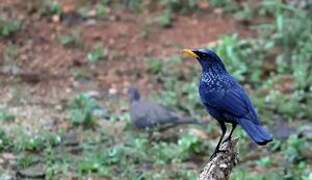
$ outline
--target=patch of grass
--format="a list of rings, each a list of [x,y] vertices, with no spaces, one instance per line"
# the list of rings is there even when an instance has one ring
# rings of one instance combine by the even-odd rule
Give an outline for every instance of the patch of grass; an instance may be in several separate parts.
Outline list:
[[[227,12],[234,12],[238,10],[239,9],[239,5],[235,2],[237,1],[227,0],[210,0],[208,1],[213,7],[222,8]]]
[[[0,108],[0,121],[9,122],[10,122],[14,121],[16,117],[14,117],[16,116],[8,112],[8,110]]]
[[[26,168],[32,165],[37,162],[38,162],[39,158],[37,156],[31,155],[23,155],[19,157],[18,157],[17,161],[17,165],[22,168]]]
[[[161,0],[160,3],[164,5],[164,7],[173,12],[192,12],[196,10],[197,10],[197,2],[198,4],[199,0],[180,0],[182,1],[176,0]]]
[[[107,18],[109,11],[109,9],[106,3],[98,3],[95,8],[96,10],[96,16],[100,18]]]
[[[61,6],[57,1],[53,0],[43,0],[40,4],[40,6],[38,10],[41,15],[50,16],[54,15],[58,15],[62,14],[63,11]]]
[[[82,93],[75,97],[70,103],[69,107],[70,121],[73,125],[78,126],[76,125],[81,125],[86,128],[90,128],[94,127],[97,123],[97,117],[92,113],[97,109],[99,109],[99,107],[95,99],[94,99],[88,95]]]
[[[104,48],[102,44],[96,44],[93,50],[91,51],[87,54],[87,58],[90,62],[94,63],[99,61],[101,60],[105,60],[105,57],[106,59],[108,55],[108,51],[105,47]]]
[[[173,15],[171,11],[169,10],[165,10],[161,15],[156,18],[156,20],[160,25],[161,26],[165,28],[168,28],[172,26],[173,17],[172,17]]]
[[[12,145],[12,140],[3,129],[0,129],[0,152],[5,151],[11,149],[11,148],[13,144]]]
[[[22,26],[22,22],[21,21],[12,19],[8,20],[1,17],[0,18],[0,37],[10,37],[17,32],[21,30]]]
[[[65,47],[82,47],[82,42],[80,38],[81,37],[80,33],[76,31],[73,31],[67,34],[63,35],[62,35],[58,38],[60,43]]]
[[[37,133],[30,133],[25,131],[25,130],[22,129],[16,133],[19,135],[16,138],[15,136],[14,149],[17,151],[26,151],[37,152],[42,150],[50,146],[54,146],[60,143],[61,140],[59,136],[56,134],[45,131],[44,131]]]
[[[162,60],[155,58],[150,58],[145,61],[147,62],[149,71],[153,74],[156,75],[161,73],[163,68],[165,68],[164,66],[164,62],[163,64]]]

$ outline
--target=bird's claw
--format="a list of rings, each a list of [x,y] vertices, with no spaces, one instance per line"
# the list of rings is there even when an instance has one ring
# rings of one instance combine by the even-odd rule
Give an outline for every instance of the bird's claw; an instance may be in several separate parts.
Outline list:
[[[231,139],[230,137],[228,138],[227,138],[221,143],[224,143],[232,140]]]
[[[209,159],[210,162],[213,158],[215,158],[218,153],[225,153],[228,151],[226,150],[216,150],[211,156]]]

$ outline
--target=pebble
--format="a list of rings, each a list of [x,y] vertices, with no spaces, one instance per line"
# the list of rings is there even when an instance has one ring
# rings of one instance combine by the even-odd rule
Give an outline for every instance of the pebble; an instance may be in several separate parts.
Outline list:
[[[116,88],[110,88],[109,90],[109,94],[112,95],[116,95],[118,91],[117,90]]]
[[[16,158],[16,156],[14,154],[10,153],[3,153],[2,156],[3,159],[6,160],[15,160]]]
[[[94,98],[98,99],[99,98],[101,97],[101,93],[97,91],[88,91],[86,94],[91,97]]]
[[[0,180],[14,180],[14,177],[10,175],[6,174],[4,174],[0,176]]]
[[[60,22],[60,16],[58,15],[54,15],[52,16],[52,20],[55,24],[56,23]]]
[[[94,19],[88,19],[85,23],[86,26],[92,26],[96,25],[97,21]]]

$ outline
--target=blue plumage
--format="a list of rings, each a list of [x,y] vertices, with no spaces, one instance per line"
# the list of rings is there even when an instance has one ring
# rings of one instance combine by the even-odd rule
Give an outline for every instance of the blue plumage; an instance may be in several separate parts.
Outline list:
[[[222,131],[222,135],[216,148],[215,153],[220,152],[219,147],[226,132],[226,128],[225,123],[231,123],[233,126],[232,130],[226,140],[229,140],[237,124],[239,124],[246,132],[254,142],[260,145],[264,145],[273,140],[272,137],[265,128],[262,127],[259,118],[251,101],[246,92],[236,79],[228,73],[221,59],[212,51],[208,49],[196,49],[194,50],[184,50],[184,53],[197,59],[202,67],[202,71],[199,86],[199,91],[200,97],[205,107],[212,117],[214,117],[220,124]]]

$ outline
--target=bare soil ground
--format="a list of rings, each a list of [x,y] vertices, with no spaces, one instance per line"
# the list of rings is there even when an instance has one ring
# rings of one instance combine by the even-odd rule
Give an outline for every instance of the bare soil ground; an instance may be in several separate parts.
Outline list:
[[[64,16],[62,20],[49,17],[40,18],[35,14],[28,13],[34,3],[23,3],[18,0],[12,1],[1,1],[2,15],[23,20],[23,29],[12,38],[0,40],[0,61],[3,67],[14,65],[18,67],[18,74],[6,73],[0,73],[1,87],[0,94],[1,98],[0,102],[17,116],[18,122],[28,127],[47,125],[51,128],[57,124],[61,124],[66,116],[62,110],[62,104],[75,94],[84,91],[96,91],[105,96],[113,94],[124,95],[128,86],[132,84],[136,85],[146,94],[158,87],[157,82],[153,81],[153,77],[146,72],[146,64],[144,60],[148,57],[154,57],[163,58],[180,52],[181,48],[196,48],[216,40],[221,34],[239,32],[244,36],[249,36],[254,34],[230,17],[225,16],[221,13],[197,14],[190,16],[175,16],[173,26],[169,28],[162,28],[152,23],[152,15],[139,15],[129,12],[112,12],[108,20],[93,19],[89,20],[82,20],[74,16],[70,16],[71,2],[64,3],[64,9],[69,9],[68,17]],[[99,62],[95,65],[88,62],[85,55],[97,42],[101,42],[109,51],[108,58],[104,61]],[[77,48],[65,48],[58,40],[60,36],[73,31],[79,32],[83,47]],[[18,46],[18,55],[13,63],[4,62],[3,56],[7,47],[13,43]],[[87,77],[87,81],[79,81],[75,76],[76,71]],[[186,65],[196,65],[187,61]]]

